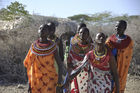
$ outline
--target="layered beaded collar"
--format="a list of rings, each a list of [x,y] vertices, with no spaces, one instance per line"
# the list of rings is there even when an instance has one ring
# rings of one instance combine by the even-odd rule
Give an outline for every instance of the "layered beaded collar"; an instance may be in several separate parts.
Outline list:
[[[30,48],[32,53],[40,56],[43,56],[52,54],[56,49],[56,44],[52,41],[49,40],[47,44],[43,44],[38,41],[40,40],[35,41],[33,44],[32,44]]]
[[[105,50],[103,54],[101,55],[97,55],[95,51],[97,50],[94,49],[87,54],[88,58],[89,56],[89,61],[93,66],[98,68],[99,69],[106,71],[110,69],[109,64],[110,57],[111,55],[111,51],[107,48],[105,48]]]
[[[121,37],[120,38],[117,34],[116,36],[117,40],[118,43],[122,43],[120,42],[128,37],[125,35],[124,35]]]
[[[131,42],[131,38],[127,35],[124,36],[120,38],[116,35],[112,35],[109,39],[110,40],[110,44],[114,47],[112,48],[122,49],[126,48],[130,43]]]
[[[95,48],[95,50],[93,52],[95,56],[95,59],[98,60],[99,60],[104,57],[106,56],[107,52],[107,48],[105,47],[104,51],[102,53],[98,53]]]

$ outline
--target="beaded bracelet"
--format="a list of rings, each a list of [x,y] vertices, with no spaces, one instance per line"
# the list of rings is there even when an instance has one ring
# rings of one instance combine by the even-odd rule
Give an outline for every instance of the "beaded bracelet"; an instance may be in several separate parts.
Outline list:
[[[60,84],[57,84],[58,87],[62,87],[64,85]]]

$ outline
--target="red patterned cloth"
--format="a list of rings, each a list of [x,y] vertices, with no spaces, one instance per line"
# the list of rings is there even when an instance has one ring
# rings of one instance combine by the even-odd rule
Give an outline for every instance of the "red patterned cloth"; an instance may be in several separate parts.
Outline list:
[[[71,73],[71,75],[75,74],[78,70],[79,69],[87,68],[88,70],[88,78],[86,79],[86,83],[85,83],[87,87],[87,88],[84,89],[88,89],[84,92],[81,93],[111,93],[112,89],[112,82],[111,82],[113,78],[112,78],[110,66],[109,61],[110,63],[111,52],[110,50],[106,48],[104,54],[99,56],[100,55],[96,55],[96,50],[94,49],[87,53],[84,58],[80,65],[74,70]],[[82,79],[85,80],[86,74],[82,76]],[[78,92],[71,92],[74,93],[80,93]],[[83,86],[84,88],[84,84],[80,84]],[[79,81],[82,82],[84,81]]]
[[[93,45],[90,43],[89,43],[85,45],[80,44],[79,42],[80,40],[78,34],[74,36],[71,41],[71,45],[68,57],[68,61],[70,65],[71,64],[75,67],[71,68],[74,69],[80,65],[81,61],[83,61],[83,59],[86,54],[87,53],[91,50],[93,49]],[[86,69],[82,70],[77,76],[77,77],[74,78],[71,83],[71,93],[87,93],[87,85],[88,73]]]
[[[112,76],[110,70],[109,62],[110,58],[110,56],[111,52],[109,51],[108,50],[106,56],[103,57],[97,60],[95,54],[94,55],[95,50],[93,50],[91,51],[87,54],[88,58],[88,61],[90,65],[90,69],[91,69],[89,73],[88,84],[88,93],[111,93],[112,89],[111,90],[112,84],[111,85]]]

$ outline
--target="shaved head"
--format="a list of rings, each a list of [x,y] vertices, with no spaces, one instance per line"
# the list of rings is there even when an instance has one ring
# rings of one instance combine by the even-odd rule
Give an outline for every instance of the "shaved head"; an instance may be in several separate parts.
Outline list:
[[[105,43],[106,38],[105,34],[100,32],[101,33],[97,33],[95,39],[96,43]]]

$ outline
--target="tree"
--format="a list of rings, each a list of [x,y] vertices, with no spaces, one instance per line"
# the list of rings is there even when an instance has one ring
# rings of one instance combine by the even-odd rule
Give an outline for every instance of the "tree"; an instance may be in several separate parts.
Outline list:
[[[108,12],[106,11],[102,13],[88,14],[89,15],[85,14],[80,14],[68,17],[69,19],[74,20],[78,22],[83,22],[93,24],[100,25],[105,24],[108,23],[106,24],[110,23],[120,20],[128,20],[128,18],[129,18],[127,14],[125,14],[121,16],[113,16],[111,12]]]
[[[2,14],[0,17],[4,20],[12,20],[16,18],[16,17],[27,16],[29,15],[28,11],[26,10],[25,9],[26,6],[21,3],[20,3],[16,1],[14,2],[10,2],[12,3],[8,6],[7,6],[6,10],[4,7],[1,11],[1,15]]]
[[[126,14],[125,14],[121,16],[117,16],[110,18],[109,19],[110,22],[122,20],[128,20],[129,16]]]
[[[83,22],[92,20],[91,19],[91,17],[85,14],[78,14],[80,15],[76,15],[68,17],[69,19],[74,20],[78,22]]]
[[[111,12],[104,12],[102,13],[98,13],[92,14],[86,15],[88,14],[80,14],[68,17],[69,19],[74,20],[78,22],[84,22],[82,21],[86,22],[84,21],[89,22],[101,22],[105,21],[111,17]]]
[[[0,19],[3,20],[8,20],[8,15],[7,17],[8,13],[7,9],[3,8],[0,10]]]
[[[97,22],[102,21],[103,22],[107,20],[109,20],[107,19],[111,17],[111,12],[104,12],[102,13],[96,13],[91,15],[92,20],[93,22]]]

